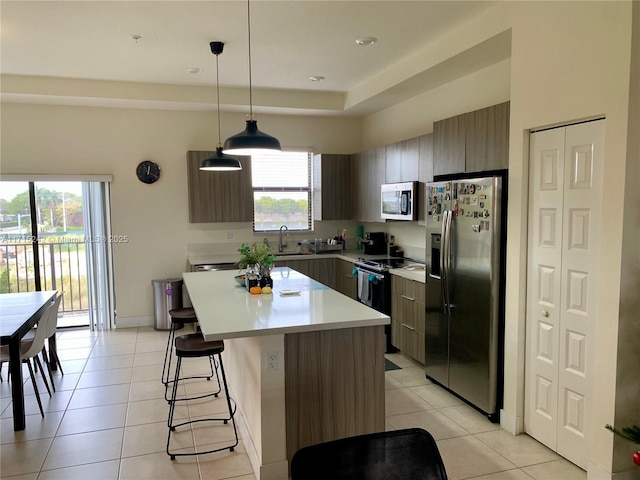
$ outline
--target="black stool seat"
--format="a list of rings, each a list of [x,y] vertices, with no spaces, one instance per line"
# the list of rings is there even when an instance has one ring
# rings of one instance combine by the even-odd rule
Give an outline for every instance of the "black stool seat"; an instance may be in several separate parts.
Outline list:
[[[179,357],[199,357],[216,355],[222,353],[224,350],[224,341],[205,341],[201,333],[191,333],[193,334],[182,335],[176,338],[175,343],[176,355]]]
[[[194,323],[198,320],[194,309],[190,307],[186,308],[179,308],[170,310],[169,312],[172,322],[181,323]]]
[[[291,464],[291,480],[447,480],[447,475],[435,441],[427,431],[419,428],[369,434],[336,440],[302,448],[294,454]]]

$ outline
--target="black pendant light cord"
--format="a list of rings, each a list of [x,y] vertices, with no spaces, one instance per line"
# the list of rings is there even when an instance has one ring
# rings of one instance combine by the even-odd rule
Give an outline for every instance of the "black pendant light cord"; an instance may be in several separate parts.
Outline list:
[[[219,54],[216,54],[216,80],[217,102],[217,108],[218,130],[218,135],[219,139],[218,142],[218,146],[222,146],[221,140],[221,136],[220,113],[220,98],[219,75]]]
[[[248,49],[249,71],[249,84],[250,106],[250,115],[249,113],[250,120],[253,120],[252,97],[252,78],[251,45],[251,38],[250,5],[250,0],[247,0],[247,9],[248,15],[247,13],[248,36]]]

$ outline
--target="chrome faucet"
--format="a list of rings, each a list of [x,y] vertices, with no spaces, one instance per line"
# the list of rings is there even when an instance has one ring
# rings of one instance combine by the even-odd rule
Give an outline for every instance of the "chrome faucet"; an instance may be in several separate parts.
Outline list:
[[[287,247],[287,245],[286,241],[287,240],[283,241],[283,229],[287,231],[286,235],[289,236],[289,231],[287,226],[283,224],[280,228],[279,231],[279,242],[278,251],[283,253],[283,249]]]

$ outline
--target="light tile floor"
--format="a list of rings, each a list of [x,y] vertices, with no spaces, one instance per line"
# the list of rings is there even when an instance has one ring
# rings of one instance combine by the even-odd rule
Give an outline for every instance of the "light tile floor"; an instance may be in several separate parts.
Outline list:
[[[58,347],[65,375],[56,374],[56,392],[49,398],[43,386],[41,394],[46,416],[40,416],[30,380],[25,381],[27,428],[21,432],[13,432],[10,388],[6,380],[0,384],[0,478],[18,480],[139,480],[144,479],[255,480],[242,440],[234,453],[228,451],[196,457],[178,457],[174,462],[165,454],[167,405],[160,379],[167,334],[145,327],[119,330],[98,334],[83,330],[67,330],[58,334]],[[450,479],[517,480],[586,480],[586,473],[526,435],[513,436],[487,421],[484,417],[452,395],[425,379],[422,368],[398,353],[387,357],[403,369],[386,372],[386,429],[421,427],[429,431],[436,440]],[[197,424],[194,428],[178,430],[172,438],[172,447],[186,452],[223,444],[233,437],[230,425],[203,427]],[[198,418],[224,411],[224,399],[185,402],[176,409],[176,416]],[[193,393],[214,385],[201,380],[189,383],[180,391]],[[186,371],[192,374],[203,372],[206,363],[190,360]]]

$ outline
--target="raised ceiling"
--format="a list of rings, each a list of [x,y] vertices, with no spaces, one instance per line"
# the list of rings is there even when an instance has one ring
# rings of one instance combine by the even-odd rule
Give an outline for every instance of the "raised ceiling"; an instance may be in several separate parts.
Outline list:
[[[3,77],[2,100],[143,107],[199,109],[211,108],[215,100],[209,90],[215,83],[215,58],[209,50],[209,41],[223,41],[226,47],[220,59],[221,104],[229,110],[246,106],[248,80],[247,1],[9,1],[3,0],[1,6],[1,36],[0,64]],[[371,93],[363,93],[367,82],[403,63],[433,42],[494,6],[494,2],[471,1],[280,1],[252,0],[251,5],[252,61],[255,110],[348,115],[363,115],[386,107],[392,102],[427,90],[438,84],[508,57],[509,41],[501,36],[466,54],[465,58],[433,65],[429,72],[406,74],[399,67],[397,78]],[[370,35],[379,39],[373,46],[358,46],[355,39]],[[309,76],[324,75],[325,81],[311,83]],[[199,74],[188,73],[189,68],[203,69]]]

